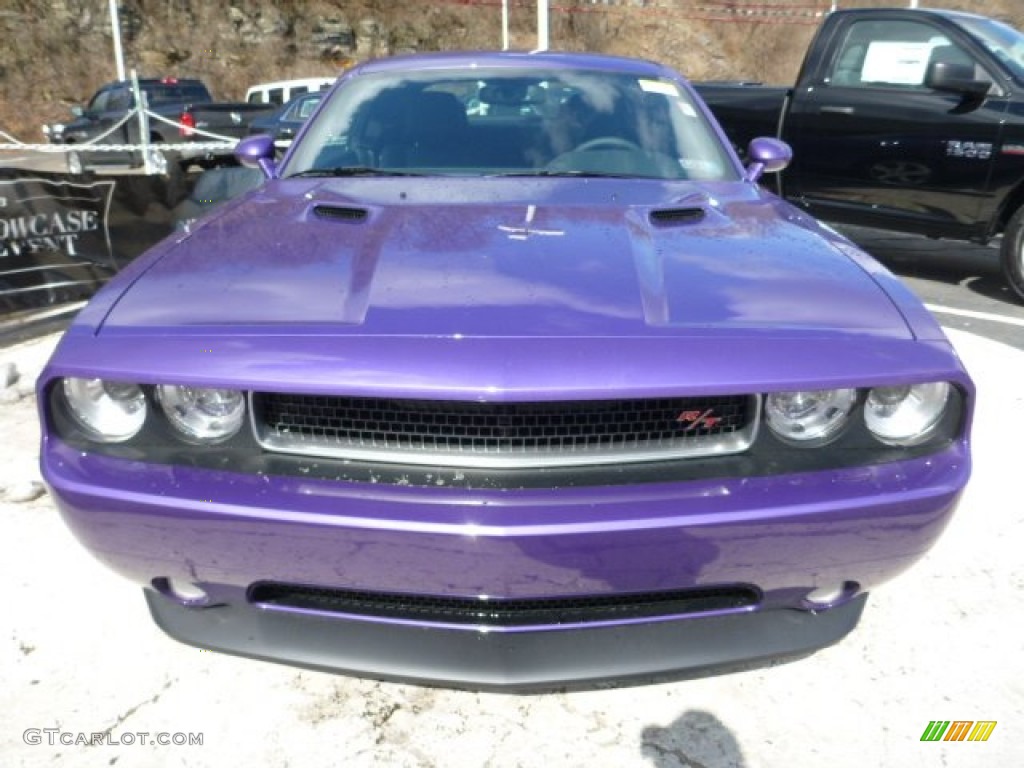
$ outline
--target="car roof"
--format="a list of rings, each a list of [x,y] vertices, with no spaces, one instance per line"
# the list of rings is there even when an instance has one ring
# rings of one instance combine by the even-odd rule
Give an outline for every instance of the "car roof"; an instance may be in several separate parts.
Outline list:
[[[588,53],[552,51],[531,52],[515,51],[459,51],[452,52],[407,54],[368,61],[354,68],[353,72],[366,73],[404,71],[414,68],[418,70],[485,67],[501,68],[506,67],[548,69],[577,69],[600,70],[645,76],[660,76],[676,75],[671,69],[651,61],[627,57]]]
[[[955,21],[960,20],[974,20],[989,21],[998,20],[992,18],[973,13],[949,9],[937,8],[921,8],[892,7],[888,8],[845,8],[832,12],[838,16],[855,16],[866,11],[870,11],[873,18],[875,15],[913,18],[939,17]]]

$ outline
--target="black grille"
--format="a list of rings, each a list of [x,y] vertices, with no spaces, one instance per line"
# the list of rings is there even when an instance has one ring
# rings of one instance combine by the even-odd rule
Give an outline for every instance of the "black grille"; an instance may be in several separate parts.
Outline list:
[[[622,461],[637,453],[656,459],[660,455],[727,453],[746,448],[740,437],[747,437],[756,414],[756,399],[746,396],[599,401],[492,403],[274,394],[261,394],[253,396],[259,437],[270,450],[344,455],[348,452],[445,457],[495,457],[511,459],[534,456],[558,464],[558,458],[575,457],[585,464],[586,457],[616,455]]]
[[[745,585],[713,587],[658,592],[561,598],[509,599],[463,598],[399,594],[333,589],[261,581],[249,588],[249,601],[265,607],[309,610],[361,616],[460,625],[507,627],[609,622],[741,609],[756,606],[760,599],[759,590]]]

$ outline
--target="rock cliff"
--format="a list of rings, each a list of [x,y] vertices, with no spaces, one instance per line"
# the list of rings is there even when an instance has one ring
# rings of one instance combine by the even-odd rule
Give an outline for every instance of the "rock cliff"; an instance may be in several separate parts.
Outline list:
[[[204,79],[218,99],[238,100],[251,83],[298,76],[331,75],[353,61],[411,51],[501,47],[501,0],[119,0],[120,26],[126,66],[144,76],[192,76]],[[695,79],[758,79],[773,83],[792,80],[817,23],[814,13],[829,9],[832,0],[551,0],[549,47],[633,55],[664,61]],[[0,10],[0,128],[25,141],[42,141],[41,124],[67,119],[69,106],[81,103],[102,83],[116,78],[108,0],[2,0]],[[536,0],[509,0],[511,48],[535,48]],[[1020,0],[932,0],[928,4],[1003,16],[1020,26],[1024,21]],[[849,0],[840,6],[905,5],[905,0]]]

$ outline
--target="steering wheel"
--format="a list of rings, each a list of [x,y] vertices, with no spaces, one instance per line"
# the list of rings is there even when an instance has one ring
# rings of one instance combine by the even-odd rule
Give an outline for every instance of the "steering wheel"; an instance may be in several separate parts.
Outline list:
[[[598,150],[617,149],[635,151],[641,151],[639,146],[633,142],[626,139],[613,136],[604,136],[589,140],[575,147],[571,152],[582,152]]]

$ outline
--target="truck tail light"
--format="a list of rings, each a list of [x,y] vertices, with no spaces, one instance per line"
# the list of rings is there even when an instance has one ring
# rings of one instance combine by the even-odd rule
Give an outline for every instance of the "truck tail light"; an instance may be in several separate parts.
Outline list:
[[[179,120],[180,126],[179,133],[182,138],[188,138],[194,136],[194,130],[196,125],[194,116],[190,113],[186,112],[181,114]]]

